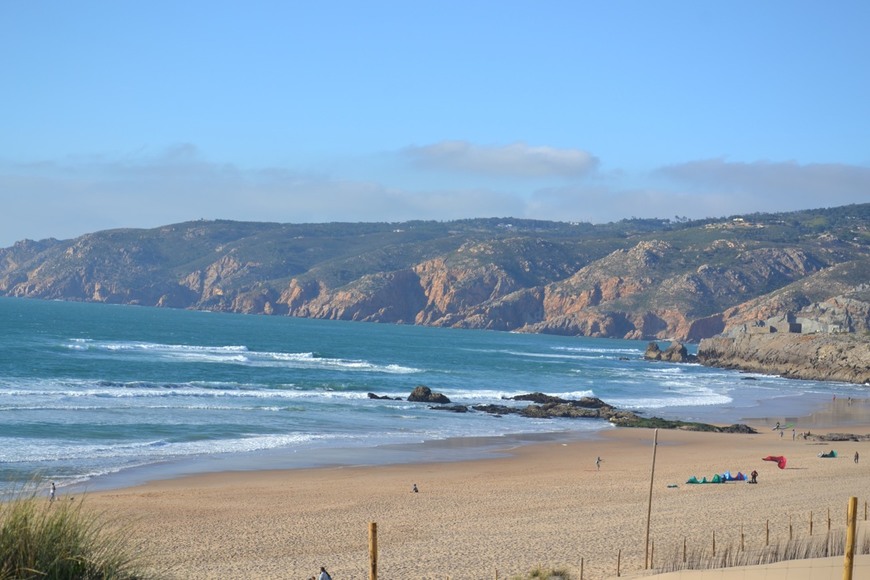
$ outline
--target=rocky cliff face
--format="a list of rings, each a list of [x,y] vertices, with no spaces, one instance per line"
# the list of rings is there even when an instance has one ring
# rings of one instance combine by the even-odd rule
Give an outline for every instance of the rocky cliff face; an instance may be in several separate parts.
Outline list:
[[[705,365],[811,380],[831,380],[870,385],[870,341],[866,337],[852,334],[805,334],[783,333],[761,334],[745,333],[735,337],[718,337],[701,340],[697,357]]]
[[[869,329],[870,291],[862,290],[870,271],[870,233],[863,238],[870,216],[869,203],[857,221],[847,214],[837,226],[854,240],[847,243],[832,235],[798,235],[780,218],[767,220],[768,228],[739,229],[726,220],[676,228],[671,224],[639,222],[598,226],[526,221],[474,220],[447,223],[411,222],[404,224],[256,224],[233,222],[194,222],[147,230],[112,230],[65,241],[22,242],[0,251],[0,293],[6,295],[292,316],[621,338],[695,341],[741,328],[783,312],[799,312],[845,332],[861,332]],[[822,217],[833,222],[830,212],[805,216],[814,225]]]

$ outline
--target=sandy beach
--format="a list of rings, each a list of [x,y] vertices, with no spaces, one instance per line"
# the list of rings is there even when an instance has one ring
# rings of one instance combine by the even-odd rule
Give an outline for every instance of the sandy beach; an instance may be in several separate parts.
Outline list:
[[[654,431],[639,429],[611,429],[595,440],[527,445],[510,450],[506,457],[449,463],[218,473],[150,483],[125,489],[87,493],[86,504],[131,524],[132,536],[173,579],[275,578],[308,579],[325,565],[336,580],[368,578],[368,523],[377,522],[379,579],[446,579],[511,578],[541,565],[562,568],[586,579],[609,578],[643,573]],[[659,430],[652,489],[651,538],[654,568],[681,556],[685,540],[688,552],[710,551],[714,533],[718,551],[739,548],[742,529],[745,550],[762,548],[769,528],[770,544],[784,543],[790,535],[809,538],[811,521],[815,538],[826,536],[829,512],[833,528],[843,530],[849,497],[858,497],[860,524],[864,525],[865,502],[870,498],[870,442],[821,443],[799,437],[803,431],[870,433],[870,400],[837,401],[810,417],[797,419],[795,431],[772,431],[775,417],[750,422],[759,434],[718,434]],[[711,478],[726,471],[749,474],[754,468],[759,473],[757,486],[741,482],[700,485],[685,484],[691,476]],[[786,470],[761,458],[772,455],[787,457]],[[838,458],[819,458],[820,453],[837,450]]]

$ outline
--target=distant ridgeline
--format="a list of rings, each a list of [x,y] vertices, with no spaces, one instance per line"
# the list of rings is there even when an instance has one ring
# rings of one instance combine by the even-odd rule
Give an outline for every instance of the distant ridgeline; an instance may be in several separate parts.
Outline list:
[[[695,221],[635,219],[601,225],[510,219],[480,219],[443,222],[292,224],[198,221],[150,229],[122,229],[97,232],[69,240],[22,241],[0,251],[0,295],[275,315],[632,339],[698,341],[723,333],[733,341],[775,339],[798,329],[840,337],[844,333],[866,343],[870,323],[870,204],[779,214],[756,214]],[[728,361],[723,342],[701,350]]]

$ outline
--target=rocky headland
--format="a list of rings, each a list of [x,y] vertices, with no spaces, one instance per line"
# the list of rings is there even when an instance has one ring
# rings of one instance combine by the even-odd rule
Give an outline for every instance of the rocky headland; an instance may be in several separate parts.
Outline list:
[[[698,360],[704,365],[769,374],[774,374],[790,378],[814,380],[839,381],[870,385],[870,336],[856,333],[842,334],[815,333],[807,334],[784,332],[762,334],[746,332],[733,336],[722,336],[701,340],[698,350]]]

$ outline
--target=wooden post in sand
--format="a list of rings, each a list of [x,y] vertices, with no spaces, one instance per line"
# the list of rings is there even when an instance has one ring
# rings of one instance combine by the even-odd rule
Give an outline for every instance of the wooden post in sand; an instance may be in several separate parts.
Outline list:
[[[850,497],[848,505],[847,528],[844,562],[843,580],[852,580],[852,575],[854,563],[855,545],[857,510],[857,497]]]
[[[813,532],[813,516],[812,512],[810,512],[809,527],[809,535],[812,536]]]
[[[648,506],[648,513],[645,538],[645,570],[650,568],[649,540],[651,513],[651,506],[653,490],[654,475],[657,444],[657,437],[658,429],[654,429],[653,451],[651,473]]]
[[[584,570],[584,558],[581,557],[580,568],[580,580],[583,580]]]
[[[378,557],[377,550],[377,524],[374,522],[369,522],[369,580],[377,580],[377,561]]]
[[[769,520],[766,520],[766,535],[765,546],[769,546]]]
[[[616,576],[619,577],[621,576],[620,570],[621,562],[621,549],[618,550],[617,561],[617,565]]]

